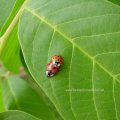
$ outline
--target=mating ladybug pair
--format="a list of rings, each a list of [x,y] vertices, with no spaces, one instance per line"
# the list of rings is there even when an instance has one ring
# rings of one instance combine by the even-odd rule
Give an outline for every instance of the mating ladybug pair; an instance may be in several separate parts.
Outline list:
[[[61,64],[63,64],[64,60],[62,56],[58,55],[54,55],[52,58],[52,60],[47,64],[46,73],[47,77],[51,77],[55,75],[57,72],[58,74]]]

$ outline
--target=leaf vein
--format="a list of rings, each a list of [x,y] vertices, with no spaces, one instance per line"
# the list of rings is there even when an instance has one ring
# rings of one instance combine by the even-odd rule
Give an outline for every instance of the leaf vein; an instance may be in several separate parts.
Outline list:
[[[115,98],[114,92],[116,91],[114,91],[115,87],[114,89],[115,81],[113,79],[113,99],[115,107],[116,119],[119,120],[117,111]]]
[[[109,54],[120,54],[120,51],[115,51],[113,52],[105,52],[95,55],[94,58],[95,58],[102,55]]]
[[[114,14],[110,13],[112,14],[104,14],[92,16],[84,17],[82,17],[68,21],[61,23],[56,25],[57,28],[58,26],[68,24],[72,22],[77,22],[81,20],[91,19],[100,17],[105,16],[106,16],[119,15],[120,15],[120,14]]]
[[[72,63],[74,52],[74,44],[72,47],[72,52],[70,64],[69,73],[69,89],[72,87],[70,87],[70,83],[71,75],[70,75],[72,68],[71,70],[72,65]],[[76,119],[76,116],[73,110],[72,106],[71,93],[69,90],[70,101],[70,106],[74,116]]]
[[[93,101],[96,113],[98,120],[99,120],[99,115],[95,101],[95,97],[94,84],[94,68],[95,64],[93,60],[93,62],[92,75],[92,82],[93,94]]]

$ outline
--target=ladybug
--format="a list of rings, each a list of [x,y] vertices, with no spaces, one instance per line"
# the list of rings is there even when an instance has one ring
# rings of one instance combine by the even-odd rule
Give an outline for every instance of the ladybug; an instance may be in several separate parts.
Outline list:
[[[60,67],[61,64],[63,64],[64,60],[62,56],[58,55],[54,55],[52,58],[53,65],[56,67]]]
[[[46,71],[46,75],[47,77],[51,77],[54,76],[58,71],[59,73],[59,67],[56,67],[54,66],[52,61],[51,61],[47,64]]]

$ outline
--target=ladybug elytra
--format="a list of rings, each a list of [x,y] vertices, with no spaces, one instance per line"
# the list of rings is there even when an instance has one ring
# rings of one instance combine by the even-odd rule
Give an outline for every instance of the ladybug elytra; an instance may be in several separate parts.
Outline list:
[[[59,68],[54,66],[52,61],[51,61],[47,64],[46,73],[47,77],[51,77],[55,75],[59,70]]]

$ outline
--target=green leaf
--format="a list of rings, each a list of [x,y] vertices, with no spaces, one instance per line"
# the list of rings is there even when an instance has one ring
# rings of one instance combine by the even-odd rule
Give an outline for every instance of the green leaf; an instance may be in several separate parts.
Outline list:
[[[11,71],[17,73],[19,72],[19,67],[21,66],[20,53],[20,47],[18,39],[18,23],[19,17],[21,14],[27,2],[26,0],[24,3],[24,0],[9,0],[9,2],[5,3],[7,2],[3,0],[1,1],[0,2],[0,15],[3,16],[0,22],[0,29],[1,27],[0,31],[2,35],[0,38],[0,58],[4,66]],[[3,15],[4,12],[4,17]]]
[[[46,101],[40,96],[32,89],[28,86],[26,82],[18,76],[14,76],[16,75],[9,77],[8,76],[6,80],[2,81],[2,87],[3,95],[2,93],[4,103],[6,110],[19,110],[24,111],[28,113],[44,120],[48,120],[49,117],[49,120],[54,120],[52,119],[57,118],[57,116],[54,116],[53,111],[50,110],[53,110],[49,108],[50,106],[49,107],[46,99]],[[29,79],[31,80],[30,77]],[[32,87],[34,87],[33,85]]]
[[[34,82],[42,89],[52,102],[63,119],[68,120],[104,120],[116,120],[120,119],[120,106],[119,102],[120,98],[120,59],[120,6],[112,3],[105,0],[67,0],[69,1],[61,0],[50,0],[52,1],[44,0],[30,0],[30,1],[22,16],[20,20],[19,30],[19,34],[20,42],[25,60],[30,72],[34,79],[33,83]],[[50,79],[46,77],[45,73],[46,69],[46,65],[51,59],[53,54],[61,54],[64,58],[64,65],[60,68],[60,72],[54,77]]]
[[[118,0],[107,0],[114,3],[120,5],[120,1]]]
[[[41,120],[31,115],[24,112],[18,111],[9,111],[1,113],[0,114],[0,119],[3,120]]]
[[[2,66],[1,61],[0,63],[0,112],[4,112],[5,110],[5,108],[3,100],[2,91],[3,93],[2,84],[2,80],[5,74],[5,70]]]
[[[25,0],[11,0],[7,1],[5,0],[1,0],[0,3],[0,14],[1,18],[0,23],[0,35],[1,37],[9,26],[15,16],[20,8],[24,1]]]
[[[2,49],[2,51],[0,55],[0,59],[1,59],[3,65],[9,70],[15,73],[18,73],[19,71],[20,66],[22,66],[21,60],[20,57],[20,53],[21,51],[19,42],[18,37],[18,24],[16,24],[5,43]]]
[[[3,100],[2,95],[2,91],[1,82],[1,78],[0,81],[0,112],[6,111],[5,110]]]

